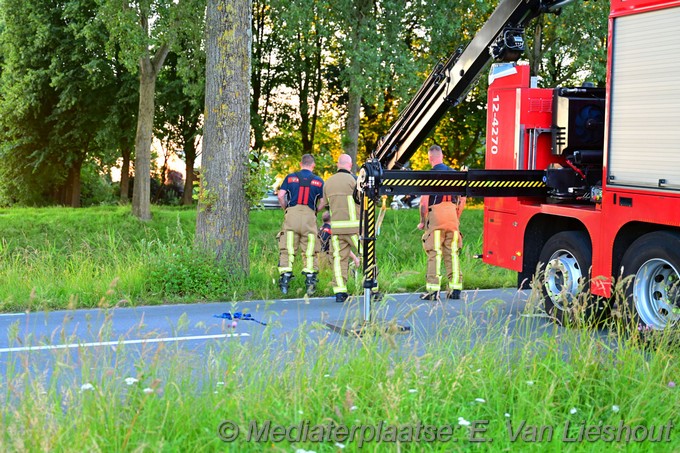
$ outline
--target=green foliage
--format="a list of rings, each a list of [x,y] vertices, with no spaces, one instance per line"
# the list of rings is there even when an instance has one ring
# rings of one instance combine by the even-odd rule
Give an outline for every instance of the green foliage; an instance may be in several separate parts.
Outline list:
[[[140,59],[148,57],[151,49],[156,49],[164,45],[178,46],[184,37],[191,37],[191,41],[201,35],[204,25],[202,20],[194,20],[198,17],[202,19],[205,6],[205,0],[185,0],[181,1],[165,0],[140,0],[136,1],[118,0],[96,0],[100,17],[106,24],[111,37],[107,44],[107,52],[112,57],[118,57],[130,73],[138,73]]]
[[[292,172],[299,170],[301,158],[304,153],[302,147],[299,136],[295,130],[293,123],[286,120],[283,124],[289,129],[281,129],[278,134],[267,140],[263,148],[266,153],[274,157],[270,159],[271,164],[270,171],[276,181],[280,183],[283,177]],[[316,137],[316,145],[311,153],[314,157],[316,165],[315,172],[325,178],[337,171],[337,158],[342,152],[340,145],[340,138],[338,132],[333,130],[333,120],[327,115],[320,115]]]
[[[189,297],[202,300],[218,300],[234,286],[234,276],[227,272],[227,267],[225,263],[215,263],[215,258],[213,254],[196,250],[189,244],[173,244],[169,247],[160,246],[160,251],[154,257],[151,263],[151,271],[149,275],[149,287],[158,292],[158,296],[169,299]]]
[[[113,150],[104,146],[98,139],[110,113],[111,101],[115,96],[118,80],[114,75],[109,63],[102,58],[102,49],[106,36],[104,26],[96,20],[93,1],[24,1],[4,0],[2,12],[7,25],[2,32],[2,52],[5,56],[3,76],[1,81],[0,114],[2,137],[0,148],[0,196],[6,204],[22,204],[71,203],[68,194],[78,190],[78,173],[87,160],[96,158],[103,169],[114,160]]]
[[[117,202],[117,195],[115,192],[116,188],[113,185],[109,175],[102,175],[99,168],[93,163],[88,163],[83,167],[82,174],[81,201],[83,206],[90,206],[104,204],[113,204]]]
[[[279,118],[281,128],[276,135],[267,140],[263,148],[264,151],[274,156],[272,160],[272,169],[275,174],[282,177],[289,173],[291,169],[299,167],[300,160],[303,154],[301,141],[299,136],[296,132],[296,127],[293,119],[289,115],[281,114]]]
[[[52,62],[49,55],[55,54],[59,45],[57,41],[61,38],[67,40],[65,30],[57,25],[58,15],[51,11],[50,5],[43,2],[23,2],[5,0],[1,9],[5,25],[2,35],[2,53],[4,57],[2,77],[2,96],[0,104],[0,117],[2,138],[0,146],[0,159],[3,163],[0,169],[0,182],[3,194],[2,198],[11,202],[40,202],[44,188],[59,183],[64,176],[63,165],[58,165],[54,155],[59,151],[50,148],[48,118],[56,108],[59,101],[58,94],[50,84],[54,72],[49,70]],[[36,173],[43,177],[32,181],[31,176]],[[45,167],[53,163],[51,176]]]
[[[166,153],[175,154],[184,160],[190,168],[185,169],[187,174],[193,171],[193,167],[198,153],[197,144],[202,137],[203,129],[203,111],[205,103],[205,51],[201,34],[195,42],[188,37],[180,42],[181,52],[171,52],[166,59],[166,64],[160,74],[156,86],[158,111],[154,118],[155,126],[155,135],[161,139]]]
[[[549,87],[574,85],[578,86],[585,81],[593,82],[598,86],[604,87],[606,71],[606,51],[609,2],[580,2],[564,7],[560,15],[547,15],[542,18],[542,50],[540,68],[537,73],[540,77],[540,86]],[[533,35],[528,28],[527,48],[531,49],[535,43]]]
[[[245,191],[245,197],[250,207],[256,206],[260,201],[268,190],[271,190],[274,181],[270,169],[271,166],[268,155],[264,154],[257,155],[251,150],[251,157],[248,162],[248,174],[244,189]]]

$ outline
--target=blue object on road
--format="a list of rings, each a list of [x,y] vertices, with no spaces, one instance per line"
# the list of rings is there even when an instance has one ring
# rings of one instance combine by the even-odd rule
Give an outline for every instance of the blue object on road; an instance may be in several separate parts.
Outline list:
[[[214,317],[222,319],[232,320],[236,320],[253,321],[262,325],[266,325],[266,323],[254,319],[250,313],[246,313],[236,312],[232,314],[231,312],[226,312],[219,315],[214,315]]]

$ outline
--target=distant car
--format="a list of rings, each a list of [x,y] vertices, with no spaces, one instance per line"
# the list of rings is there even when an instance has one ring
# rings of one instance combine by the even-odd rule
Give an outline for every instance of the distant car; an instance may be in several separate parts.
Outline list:
[[[390,205],[391,209],[410,209],[416,207],[420,204],[420,196],[406,195],[397,195],[393,197],[393,200]]]
[[[274,190],[268,190],[265,195],[260,202],[260,207],[267,209],[279,209],[280,207],[277,195]]]

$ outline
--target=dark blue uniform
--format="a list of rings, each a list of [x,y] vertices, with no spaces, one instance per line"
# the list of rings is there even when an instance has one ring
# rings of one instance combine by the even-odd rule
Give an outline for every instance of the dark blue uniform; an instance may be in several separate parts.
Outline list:
[[[323,180],[319,177],[315,175],[309,170],[303,169],[286,177],[283,182],[280,189],[287,192],[287,207],[292,207],[298,205],[306,205],[315,212],[316,211],[317,201],[323,196]]]
[[[295,252],[299,247],[302,252],[303,265],[302,272],[306,274],[316,274],[318,270],[319,241],[317,239],[316,211],[318,202],[322,199],[324,182],[321,178],[313,174],[310,170],[303,169],[295,173],[289,174],[284,180],[280,189],[286,192],[286,207],[283,227],[279,237],[279,257],[278,270],[280,274],[292,272]]]

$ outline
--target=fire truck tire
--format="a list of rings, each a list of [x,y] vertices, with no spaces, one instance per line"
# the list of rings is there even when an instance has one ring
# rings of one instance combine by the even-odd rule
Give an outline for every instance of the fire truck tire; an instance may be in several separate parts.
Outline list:
[[[680,317],[680,234],[668,231],[661,231],[643,235],[632,244],[625,253],[622,262],[624,280],[625,296],[631,317],[639,329],[651,329],[658,330],[677,323]],[[630,282],[625,280],[632,276]]]
[[[545,244],[539,257],[539,279],[542,288],[545,312],[557,322],[563,324],[573,319],[576,301],[582,301],[586,305],[588,300],[586,293],[588,288],[589,275],[592,259],[592,249],[586,233],[579,231],[565,231],[553,235]],[[583,293],[583,298],[578,297]]]

